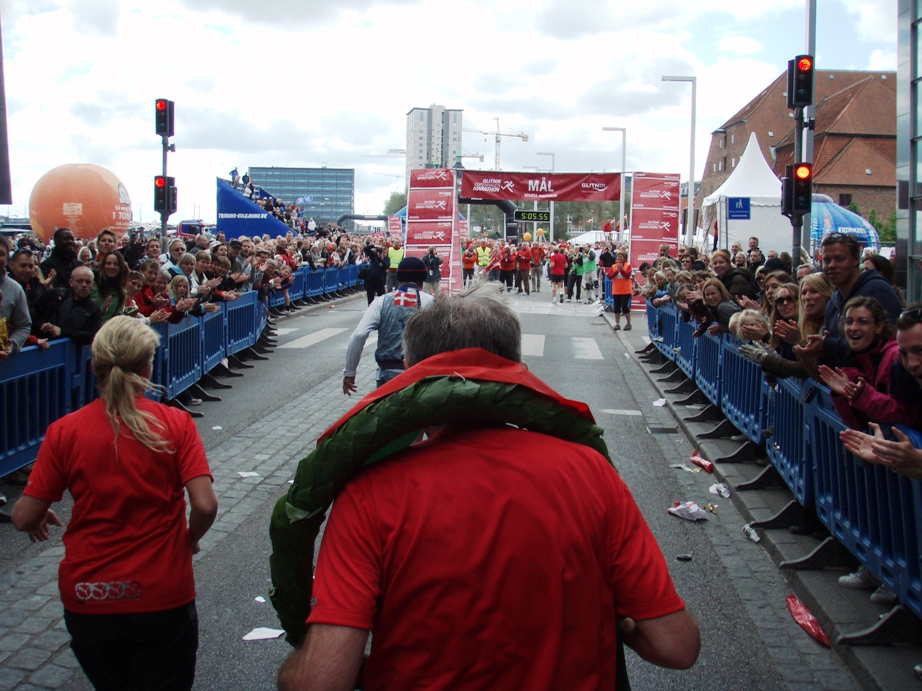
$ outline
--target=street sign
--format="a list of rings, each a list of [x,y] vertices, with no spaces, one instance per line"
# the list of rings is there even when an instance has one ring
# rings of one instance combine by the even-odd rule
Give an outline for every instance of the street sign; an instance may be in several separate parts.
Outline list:
[[[750,198],[728,198],[728,207],[729,219],[744,220],[751,220],[750,202]]]
[[[522,222],[545,223],[550,223],[550,211],[536,211],[516,210],[514,213],[514,220]]]

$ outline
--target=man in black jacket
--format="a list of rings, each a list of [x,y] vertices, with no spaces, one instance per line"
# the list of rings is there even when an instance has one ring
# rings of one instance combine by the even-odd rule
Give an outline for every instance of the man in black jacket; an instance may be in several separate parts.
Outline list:
[[[382,245],[376,245],[369,242],[365,246],[363,252],[368,261],[367,273],[363,279],[369,305],[373,302],[376,296],[385,295],[385,283],[390,262],[386,248]]]
[[[52,282],[53,286],[68,287],[72,270],[81,264],[77,258],[76,238],[69,228],[60,228],[54,232],[54,246],[50,256],[41,263],[40,268],[45,278],[49,277],[51,272],[54,271],[54,276]]]
[[[84,266],[79,266],[72,271],[70,278],[71,290],[63,292],[49,291],[43,298],[57,304],[52,317],[40,327],[41,333],[49,338],[69,338],[79,345],[89,345],[102,325],[102,321],[100,307],[90,297],[94,281],[92,270]]]

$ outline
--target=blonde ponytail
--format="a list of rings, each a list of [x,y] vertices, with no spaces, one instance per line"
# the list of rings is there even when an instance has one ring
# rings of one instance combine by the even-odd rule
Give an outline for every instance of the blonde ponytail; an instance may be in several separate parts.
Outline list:
[[[163,437],[165,427],[155,416],[136,407],[134,400],[152,386],[148,375],[159,340],[159,335],[139,320],[125,316],[117,316],[106,322],[98,332],[92,344],[92,366],[105,407],[117,441],[123,423],[136,440],[153,451],[160,453],[172,453],[173,449],[169,441]]]

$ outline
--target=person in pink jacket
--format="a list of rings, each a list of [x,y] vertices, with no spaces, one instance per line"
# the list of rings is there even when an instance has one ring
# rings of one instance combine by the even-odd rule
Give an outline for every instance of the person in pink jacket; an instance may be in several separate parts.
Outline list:
[[[879,301],[872,297],[856,297],[845,305],[843,324],[844,333],[851,351],[844,366],[833,369],[825,365],[819,368],[820,378],[831,388],[834,406],[844,423],[853,429],[865,429],[869,422],[912,425],[916,422],[918,411],[916,407],[896,400],[890,393],[891,371],[899,356],[899,350],[888,315]]]

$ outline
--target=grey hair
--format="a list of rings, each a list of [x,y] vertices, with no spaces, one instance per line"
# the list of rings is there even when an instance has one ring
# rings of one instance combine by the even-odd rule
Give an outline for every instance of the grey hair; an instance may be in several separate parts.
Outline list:
[[[408,365],[412,366],[436,354],[468,348],[478,347],[515,362],[521,362],[521,327],[518,318],[507,302],[496,290],[495,284],[481,284],[457,296],[437,298],[431,305],[413,315],[407,322],[404,334],[404,352]]]

